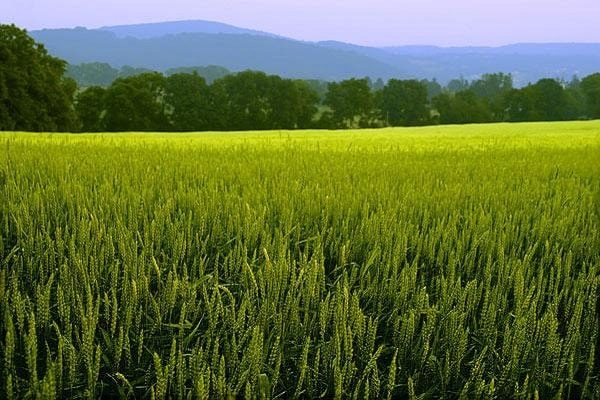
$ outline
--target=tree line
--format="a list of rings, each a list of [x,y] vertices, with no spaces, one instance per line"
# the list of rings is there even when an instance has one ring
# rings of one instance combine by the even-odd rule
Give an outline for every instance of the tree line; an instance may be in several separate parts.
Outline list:
[[[138,74],[125,74],[106,86],[94,86],[78,89],[74,80],[65,76],[66,63],[49,55],[43,46],[34,42],[26,32],[13,25],[0,25],[0,130],[57,131],[179,131],[301,129],[311,128],[330,129],[475,123],[509,121],[551,121],[600,118],[600,72],[566,83],[553,79],[542,79],[523,88],[514,88],[511,74],[487,74],[476,80],[454,79],[445,88],[434,80],[406,80],[372,81],[367,78],[325,83],[318,81],[295,80],[253,71],[225,75],[209,83],[193,69],[174,71],[170,74],[142,71]]]
[[[553,79],[542,79],[523,88],[514,88],[511,76],[503,73],[487,74],[471,82],[466,82],[457,90],[452,90],[452,83],[432,95],[432,82],[412,80],[390,80],[379,88],[368,79],[352,79],[328,83],[326,91],[321,97],[310,82],[289,79],[254,71],[245,71],[218,79],[209,85],[198,74],[178,73],[167,77],[155,72],[119,79],[107,88],[91,87],[76,95],[75,109],[84,131],[176,131],[302,129],[311,128],[330,129],[496,122],[553,121],[600,118],[600,72],[565,84]]]

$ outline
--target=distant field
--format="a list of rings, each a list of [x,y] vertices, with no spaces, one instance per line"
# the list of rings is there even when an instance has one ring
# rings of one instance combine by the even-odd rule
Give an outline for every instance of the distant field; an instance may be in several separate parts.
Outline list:
[[[301,131],[181,134],[0,134],[0,391],[8,398],[234,398],[535,398],[600,398],[600,219],[600,121],[585,122],[481,125],[349,131]]]

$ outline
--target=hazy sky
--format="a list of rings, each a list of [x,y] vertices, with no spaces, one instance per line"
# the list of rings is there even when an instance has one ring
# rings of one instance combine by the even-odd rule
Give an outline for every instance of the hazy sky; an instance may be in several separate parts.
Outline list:
[[[191,19],[215,20],[247,28],[257,29],[304,40],[338,40],[369,45],[433,44],[438,45],[498,45],[519,42],[600,42],[600,0],[252,0],[55,0],[0,0],[0,22],[10,22],[29,29],[83,26],[94,27],[109,25]]]

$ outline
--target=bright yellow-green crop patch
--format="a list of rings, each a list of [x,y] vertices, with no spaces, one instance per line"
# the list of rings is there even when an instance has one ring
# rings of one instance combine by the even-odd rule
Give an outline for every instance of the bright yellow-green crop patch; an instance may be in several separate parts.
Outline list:
[[[146,145],[153,143],[187,146],[208,146],[227,147],[244,145],[278,147],[300,146],[304,147],[343,150],[350,148],[412,151],[445,150],[482,149],[496,147],[513,148],[532,147],[566,147],[597,146],[600,141],[600,121],[583,121],[579,122],[561,122],[541,123],[434,126],[411,128],[368,129],[343,131],[324,131],[320,130],[288,131],[220,132],[186,133],[114,133],[92,134],[3,134],[7,137],[31,138],[37,141],[43,138],[52,142],[85,143],[116,145],[133,139]]]
[[[124,398],[457,398],[599,398],[598,361],[600,274],[600,121],[585,122],[448,126],[375,130],[212,133],[43,134],[3,133],[0,137],[0,390],[9,398],[119,397]]]

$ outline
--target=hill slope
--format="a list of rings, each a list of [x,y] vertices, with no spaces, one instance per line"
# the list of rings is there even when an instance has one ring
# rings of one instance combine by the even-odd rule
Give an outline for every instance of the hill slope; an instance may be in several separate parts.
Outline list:
[[[169,35],[184,33],[228,34],[247,34],[265,36],[277,37],[277,35],[259,31],[242,28],[218,22],[199,20],[192,20],[188,21],[180,21],[127,25],[109,26],[100,28],[100,30],[106,31],[114,33],[119,37],[132,37],[140,39],[146,39],[159,37]]]
[[[436,78],[443,82],[461,76],[472,79],[485,73],[504,72],[513,74],[516,84],[520,86],[544,77],[569,79],[574,75],[583,76],[600,71],[600,44],[588,43],[580,43],[516,44],[498,47],[450,47],[446,48],[433,46],[408,46],[377,48],[367,47],[332,41],[318,43],[329,48],[355,52],[380,61],[392,66],[400,68],[410,76],[422,78]]]
[[[203,65],[219,65],[234,71],[253,69],[288,77],[305,78],[315,78],[333,80],[355,77],[369,76],[387,78],[406,75],[399,68],[355,52],[326,48],[310,43],[261,35],[233,34],[182,33],[175,35],[168,35],[150,39],[139,39],[131,37],[120,38],[112,31],[76,29],[45,30],[32,32],[33,37],[46,45],[50,52],[74,64],[89,62],[105,62],[117,67],[125,65],[161,70],[179,67]]]
[[[518,86],[546,77],[568,79],[575,75],[583,76],[600,70],[600,44],[571,43],[559,44],[520,44],[498,47],[460,47],[444,48],[432,46],[408,46],[377,48],[332,41],[314,43],[299,41],[267,33],[209,21],[181,21],[175,22],[116,26],[90,30],[84,28],[45,30],[30,32],[35,39],[45,44],[51,52],[73,64],[88,62],[106,62],[117,68],[127,64],[135,67],[161,70],[202,65],[220,65],[233,71],[253,69],[288,77],[336,80],[352,77],[391,78],[436,78],[443,83],[460,76],[471,80],[484,73],[501,72],[512,73]]]

